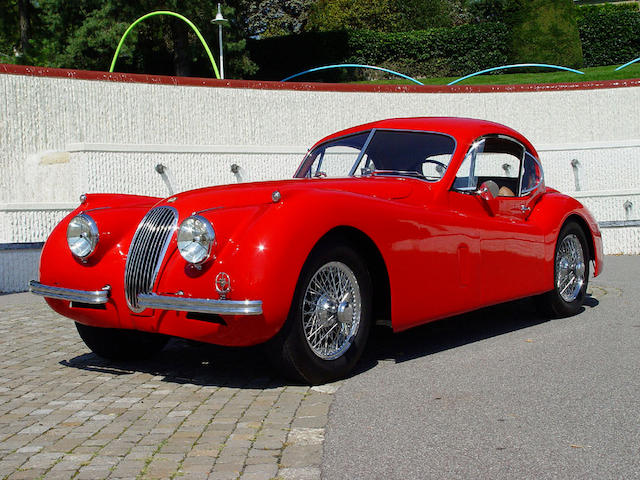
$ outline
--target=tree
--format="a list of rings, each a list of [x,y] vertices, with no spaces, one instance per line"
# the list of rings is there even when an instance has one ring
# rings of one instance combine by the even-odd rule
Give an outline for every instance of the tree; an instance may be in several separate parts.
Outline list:
[[[19,25],[20,29],[20,42],[19,51],[23,52],[27,51],[29,47],[30,29],[30,4],[28,0],[18,0]]]
[[[228,3],[236,9],[239,24],[246,37],[255,38],[260,38],[293,34],[298,34],[305,29],[314,0],[262,0],[258,1],[242,0],[233,0]]]
[[[46,66],[107,71],[119,40],[129,25],[144,14],[158,10],[170,10],[188,17],[199,29],[217,58],[217,26],[211,23],[217,10],[217,1],[183,2],[176,0],[130,2],[126,0],[76,0],[72,2],[61,0],[0,0],[0,4],[8,14],[0,18],[0,51],[3,55],[2,61],[8,61],[11,49],[19,49],[20,42],[18,24],[18,2],[27,2],[29,6],[29,29],[27,29],[29,49],[23,57],[10,60]],[[179,19],[159,15],[137,25],[126,40],[116,66],[117,71],[158,74],[212,76],[213,71],[205,51],[193,31]],[[241,77],[258,69],[248,57],[233,7],[224,7],[223,14],[232,21],[224,31],[225,69],[228,77]]]
[[[489,21],[494,22],[498,21],[508,23],[513,23],[513,17],[523,6],[523,0],[469,0],[467,7],[470,17],[477,22]]]
[[[317,31],[328,31],[356,29],[390,32],[418,30],[452,25],[452,13],[457,2],[442,0],[320,0],[314,6],[306,29]]]
[[[15,55],[14,50],[16,47],[18,40],[16,33],[18,31],[16,21],[18,17],[17,10],[17,6],[14,2],[7,0],[0,0],[0,10],[3,12],[0,16],[0,63],[10,63],[15,61]]]
[[[575,8],[572,0],[472,0],[469,5],[469,12],[476,21],[499,21],[505,23],[511,28],[512,38],[510,61],[517,63],[545,63],[564,66],[578,67],[582,65],[583,58],[582,49],[576,18]]]

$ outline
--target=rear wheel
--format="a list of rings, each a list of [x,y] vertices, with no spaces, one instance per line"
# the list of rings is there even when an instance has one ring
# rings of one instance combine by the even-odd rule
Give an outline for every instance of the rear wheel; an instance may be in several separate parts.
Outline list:
[[[107,359],[114,360],[126,360],[143,359],[161,351],[168,341],[168,337],[158,334],[131,330],[108,328],[104,328],[89,326],[76,322],[76,327],[83,341],[91,350],[95,354]]]
[[[538,297],[538,304],[543,312],[554,317],[565,317],[577,314],[582,306],[586,293],[589,276],[589,252],[585,235],[581,227],[572,221],[563,226],[557,241],[554,260],[554,289]]]
[[[324,383],[344,376],[351,371],[363,353],[369,335],[371,320],[371,279],[363,259],[345,244],[330,243],[315,250],[305,264],[300,277],[286,324],[271,345],[272,354],[286,376],[312,384]]]

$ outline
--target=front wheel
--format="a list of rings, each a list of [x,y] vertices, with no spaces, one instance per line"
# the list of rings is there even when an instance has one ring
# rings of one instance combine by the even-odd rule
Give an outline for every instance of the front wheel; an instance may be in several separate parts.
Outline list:
[[[161,351],[168,341],[168,337],[163,335],[133,330],[118,329],[112,328],[104,328],[89,326],[76,322],[76,327],[83,341],[92,352],[101,357],[112,360],[130,360],[143,359]]]
[[[557,241],[554,259],[554,289],[538,297],[538,304],[543,312],[554,317],[565,317],[577,314],[582,306],[586,293],[589,276],[589,250],[584,232],[577,223],[571,222],[562,227]]]
[[[370,330],[372,289],[370,275],[362,258],[349,247],[342,244],[332,243],[316,249],[304,265],[296,290],[288,318],[282,330],[271,345],[272,354],[286,376],[312,384],[324,383],[344,376],[350,372],[363,353]]]

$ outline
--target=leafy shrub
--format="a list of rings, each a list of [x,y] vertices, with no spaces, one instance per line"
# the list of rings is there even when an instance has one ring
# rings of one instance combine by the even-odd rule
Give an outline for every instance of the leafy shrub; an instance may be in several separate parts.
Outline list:
[[[640,55],[640,11],[636,4],[625,4],[615,5],[608,4],[604,5],[578,7],[577,20],[583,49],[585,66],[609,65],[623,63],[632,60]]]
[[[509,23],[513,29],[512,58],[513,62],[549,63],[563,66],[578,67],[582,66],[583,56],[579,33],[575,17],[575,8],[572,0],[531,0],[519,2],[520,7],[513,12]]]

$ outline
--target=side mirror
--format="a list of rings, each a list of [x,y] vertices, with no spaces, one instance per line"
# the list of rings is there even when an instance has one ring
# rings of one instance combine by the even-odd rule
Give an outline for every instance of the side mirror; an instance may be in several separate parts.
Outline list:
[[[499,192],[499,187],[493,180],[489,180],[482,183],[476,193],[481,196],[485,200],[488,202],[494,200],[498,196]]]
[[[483,199],[491,215],[495,215],[496,207],[496,198],[499,192],[499,187],[493,180],[489,180],[482,183],[476,193],[479,197]]]

